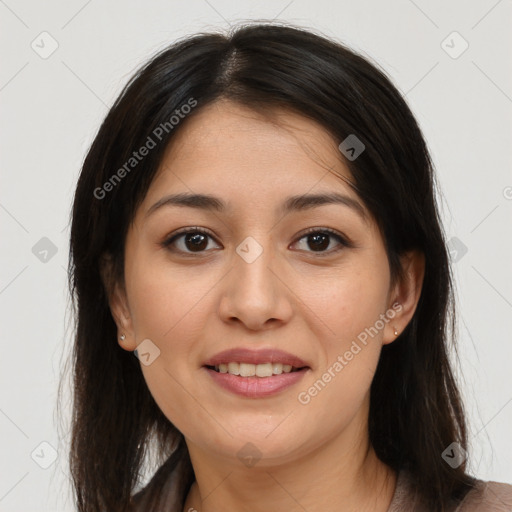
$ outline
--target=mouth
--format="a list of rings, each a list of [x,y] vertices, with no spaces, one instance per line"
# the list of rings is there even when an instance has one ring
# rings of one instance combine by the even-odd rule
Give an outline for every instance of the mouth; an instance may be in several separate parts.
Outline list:
[[[240,377],[259,377],[263,378],[301,372],[310,369],[307,361],[302,359],[296,355],[273,347],[265,347],[258,350],[252,349],[245,347],[238,347],[225,350],[213,356],[202,362],[203,368],[210,370],[216,374],[227,374]]]
[[[263,399],[274,396],[299,383],[307,374],[311,368],[307,366],[293,366],[289,364],[277,362],[257,363],[231,362],[218,362],[218,364],[206,364],[202,367],[212,380],[213,384],[229,392],[244,398],[255,399]],[[214,360],[207,363],[215,363]]]
[[[307,366],[298,367],[287,364],[266,362],[268,363],[257,364],[240,362],[230,362],[228,363],[221,363],[217,365],[205,365],[205,368],[220,373],[229,374],[242,377],[258,377],[263,378],[278,375],[299,372],[310,368]]]

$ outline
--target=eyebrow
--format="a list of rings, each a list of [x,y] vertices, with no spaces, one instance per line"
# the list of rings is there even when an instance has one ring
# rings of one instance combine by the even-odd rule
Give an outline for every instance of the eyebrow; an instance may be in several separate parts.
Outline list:
[[[306,210],[325,205],[334,204],[342,205],[350,208],[356,212],[363,220],[367,221],[367,216],[364,207],[356,200],[348,196],[333,192],[328,193],[301,195],[288,197],[281,206],[280,212],[285,214],[290,212]],[[205,194],[201,194],[180,193],[165,196],[159,200],[149,208],[145,215],[146,218],[157,210],[165,206],[170,207],[186,207],[222,213],[227,210],[227,205],[223,200],[214,196]]]

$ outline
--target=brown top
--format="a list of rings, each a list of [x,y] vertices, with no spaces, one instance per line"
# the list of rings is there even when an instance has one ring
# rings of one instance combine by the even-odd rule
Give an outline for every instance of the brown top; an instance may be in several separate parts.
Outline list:
[[[453,504],[449,512],[512,512],[512,485],[490,481],[477,480],[474,489],[468,492],[460,504]],[[419,498],[412,492],[410,476],[407,472],[403,470],[399,472],[396,488],[388,512],[429,512],[425,506],[421,504]]]
[[[449,512],[512,512],[512,485],[490,481],[477,480],[475,488],[469,491],[461,503],[453,505]],[[429,512],[420,502],[419,498],[412,492],[410,475],[403,469],[398,473],[397,484],[388,512]],[[182,512],[186,497],[184,493],[179,494],[176,489],[176,484],[179,468],[175,470],[164,484],[164,492],[165,500],[161,507],[162,512]],[[133,496],[133,505],[129,512],[147,512],[147,503],[144,491],[148,488],[150,484]]]

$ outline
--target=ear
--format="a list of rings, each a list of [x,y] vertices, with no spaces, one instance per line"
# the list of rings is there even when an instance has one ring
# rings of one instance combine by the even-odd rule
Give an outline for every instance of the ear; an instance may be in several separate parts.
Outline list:
[[[128,304],[124,282],[116,275],[114,262],[111,254],[103,254],[100,259],[100,273],[105,289],[109,304],[110,310],[118,329],[117,341],[122,348],[128,351],[132,351],[136,349],[136,344],[132,320]],[[121,339],[121,335],[124,335],[124,340]]]
[[[413,250],[403,254],[400,258],[402,270],[402,274],[392,288],[390,292],[388,308],[386,315],[390,319],[385,328],[383,344],[388,344],[395,340],[404,330],[413,316],[417,306],[421,293],[425,270],[425,258],[423,253],[417,250]]]

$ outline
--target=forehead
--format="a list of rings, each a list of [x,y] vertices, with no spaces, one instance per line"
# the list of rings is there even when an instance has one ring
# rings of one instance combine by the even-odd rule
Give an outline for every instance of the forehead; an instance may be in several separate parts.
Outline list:
[[[213,193],[234,199],[248,206],[264,197],[266,201],[280,201],[281,197],[313,193],[338,192],[357,200],[357,195],[351,184],[352,176],[340,156],[337,143],[329,132],[316,122],[298,114],[282,109],[275,109],[258,112],[227,100],[221,100],[204,107],[184,122],[168,145],[159,169],[148,191],[145,203],[155,202],[164,192]]]

